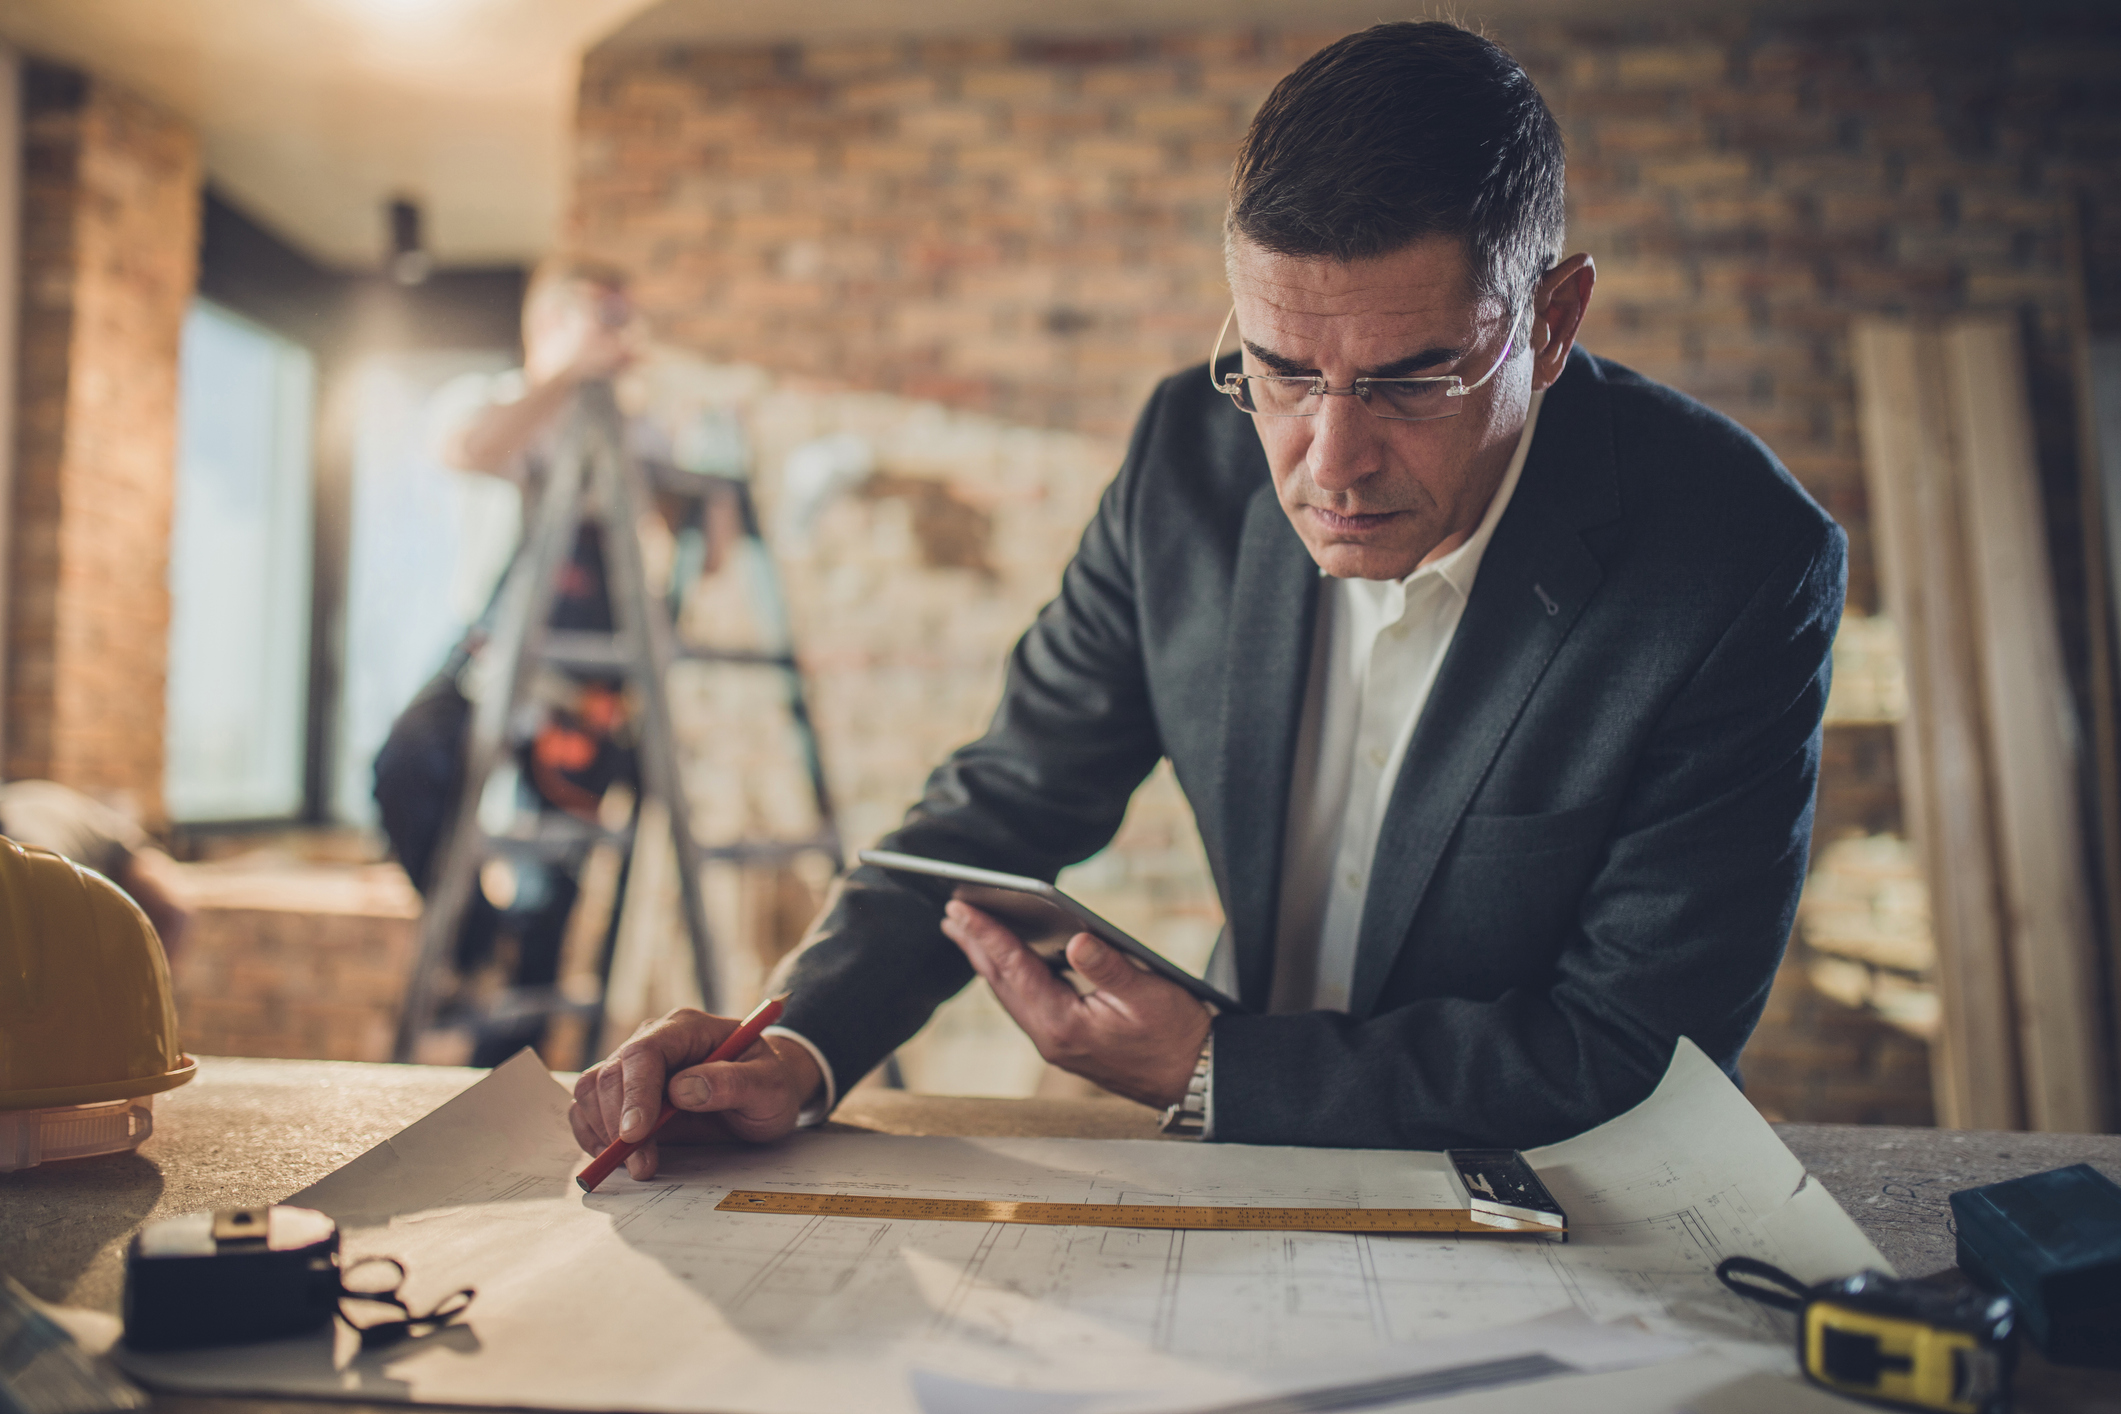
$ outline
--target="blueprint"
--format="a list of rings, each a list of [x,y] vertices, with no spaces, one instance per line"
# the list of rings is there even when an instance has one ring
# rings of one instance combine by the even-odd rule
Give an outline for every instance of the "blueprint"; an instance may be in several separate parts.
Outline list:
[[[1025,1409],[1204,1407],[1250,1397],[1298,1368],[1384,1369],[1394,1357],[1556,1314],[1647,1342],[1614,1367],[1689,1354],[1733,1375],[1788,1363],[1786,1319],[1724,1293],[1712,1270],[1726,1254],[1761,1256],[1811,1282],[1885,1262],[1710,1060],[1683,1041],[1664,1082],[1636,1109],[1579,1137],[1527,1154],[1570,1217],[1571,1238],[1124,1230],[715,1212],[730,1188],[1076,1202],[1351,1207],[1451,1207],[1440,1154],[1173,1143],[804,1133],[772,1146],[665,1149],[659,1178],[638,1184],[621,1172],[590,1196],[570,1181],[584,1161],[564,1121],[569,1099],[527,1052],[414,1126],[289,1200],[338,1218],[348,1254],[400,1257],[416,1306],[466,1284],[480,1293],[466,1321],[433,1337],[364,1355],[344,1333],[233,1351],[126,1357],[135,1375],[168,1389],[526,1407],[603,1407],[688,1414],[941,1409],[935,1390],[1021,1391]],[[1605,1367],[1559,1356],[1555,1374]]]

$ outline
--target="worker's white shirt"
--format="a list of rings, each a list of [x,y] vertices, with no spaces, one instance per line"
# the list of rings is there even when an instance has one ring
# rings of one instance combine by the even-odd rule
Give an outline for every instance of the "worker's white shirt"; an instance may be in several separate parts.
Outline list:
[[[1288,813],[1269,1011],[1347,1010],[1354,980],[1356,949],[1382,821],[1416,726],[1459,624],[1488,544],[1516,489],[1544,393],[1536,391],[1511,462],[1477,529],[1460,547],[1395,582],[1328,578],[1319,596],[1310,679],[1299,733]]]

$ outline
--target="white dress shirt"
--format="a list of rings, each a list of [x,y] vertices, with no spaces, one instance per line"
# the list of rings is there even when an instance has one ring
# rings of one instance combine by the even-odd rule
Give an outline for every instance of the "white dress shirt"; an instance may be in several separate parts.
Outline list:
[[[1312,662],[1291,784],[1269,1011],[1346,1010],[1354,981],[1357,943],[1380,830],[1412,736],[1463,614],[1485,551],[1517,485],[1531,442],[1543,393],[1535,392],[1512,460],[1478,527],[1461,546],[1398,581],[1328,579],[1319,596]]]

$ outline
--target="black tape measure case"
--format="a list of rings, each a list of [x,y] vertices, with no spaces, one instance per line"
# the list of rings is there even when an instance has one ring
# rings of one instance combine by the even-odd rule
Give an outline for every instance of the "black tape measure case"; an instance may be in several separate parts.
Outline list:
[[[330,1217],[310,1209],[276,1206],[203,1212],[152,1223],[135,1236],[128,1250],[124,1310],[126,1344],[144,1352],[270,1340],[310,1332],[330,1322],[340,1294],[339,1231]]]
[[[150,1224],[135,1236],[128,1250],[124,1302],[125,1342],[143,1352],[251,1343],[307,1334],[326,1326],[336,1313],[370,1349],[440,1330],[468,1308],[475,1294],[469,1287],[448,1294],[426,1314],[415,1313],[400,1294],[407,1272],[394,1257],[367,1257],[342,1266],[339,1231],[331,1218],[311,1209],[280,1205],[197,1213]]]

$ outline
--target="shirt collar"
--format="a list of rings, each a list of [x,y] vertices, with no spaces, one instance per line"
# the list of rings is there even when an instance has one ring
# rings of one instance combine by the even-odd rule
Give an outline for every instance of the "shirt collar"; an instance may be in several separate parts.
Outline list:
[[[1408,585],[1424,573],[1433,573],[1447,583],[1463,598],[1469,598],[1477,572],[1498,524],[1514,494],[1530,447],[1545,390],[1532,393],[1525,424],[1504,477],[1475,531],[1466,542],[1442,558],[1419,568],[1405,579]]]

